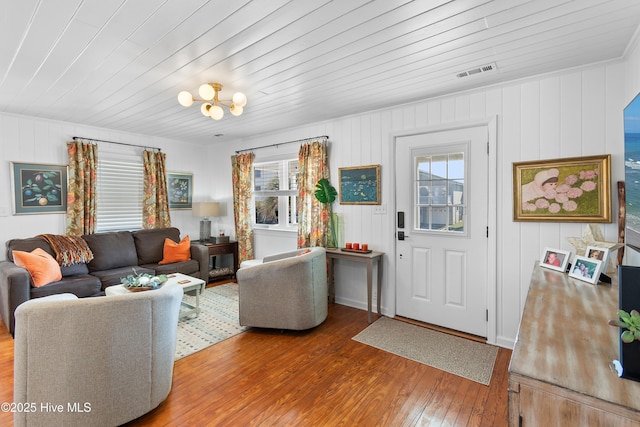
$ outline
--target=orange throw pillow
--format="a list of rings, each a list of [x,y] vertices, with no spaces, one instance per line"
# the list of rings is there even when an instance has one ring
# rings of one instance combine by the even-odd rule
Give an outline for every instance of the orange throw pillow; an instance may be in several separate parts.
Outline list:
[[[190,250],[190,240],[188,235],[178,243],[176,243],[172,240],[168,238],[165,238],[163,252],[163,259],[157,264],[167,264],[186,261],[191,259]]]
[[[295,255],[297,256],[301,256],[305,254],[309,253],[312,251],[309,249],[307,249],[302,251]]]
[[[15,264],[20,267],[27,269],[34,283],[34,287],[40,287],[53,282],[61,280],[62,276],[60,267],[56,260],[49,254],[41,248],[37,248],[30,252],[19,251],[15,250],[12,252]]]

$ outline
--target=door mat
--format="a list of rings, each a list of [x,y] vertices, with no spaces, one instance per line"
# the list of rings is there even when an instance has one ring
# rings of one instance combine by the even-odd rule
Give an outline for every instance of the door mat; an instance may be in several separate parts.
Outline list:
[[[387,318],[382,317],[355,336],[354,340],[391,353],[474,381],[489,386],[494,365],[498,351],[497,347],[436,331],[415,325]]]

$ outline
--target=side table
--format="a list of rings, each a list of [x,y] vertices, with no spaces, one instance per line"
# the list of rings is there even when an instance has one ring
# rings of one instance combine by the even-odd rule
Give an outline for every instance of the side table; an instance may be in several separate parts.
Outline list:
[[[329,298],[330,302],[335,302],[335,287],[334,268],[333,263],[335,259],[342,259],[355,262],[366,263],[367,294],[368,318],[370,324],[372,321],[372,283],[373,263],[377,264],[377,309],[378,315],[381,315],[381,289],[383,268],[382,257],[385,253],[374,251],[367,253],[344,252],[339,249],[327,249],[326,254],[328,262]]]
[[[232,278],[236,276],[235,275],[239,267],[238,264],[239,257],[238,252],[238,241],[230,241],[227,243],[204,243],[196,242],[208,247],[209,256],[227,255],[228,254],[233,256],[233,262],[232,273],[225,275],[219,276],[222,277],[227,276]],[[212,278],[210,274],[210,279]]]

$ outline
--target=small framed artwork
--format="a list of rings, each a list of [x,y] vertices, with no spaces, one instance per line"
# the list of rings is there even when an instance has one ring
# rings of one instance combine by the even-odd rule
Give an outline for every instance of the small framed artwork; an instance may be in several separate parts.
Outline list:
[[[610,223],[612,219],[610,181],[611,155],[593,156],[513,163],[513,221]]]
[[[588,246],[585,251],[585,257],[592,259],[596,259],[602,261],[603,266],[603,270],[606,270],[608,264],[608,260],[610,251],[608,248],[605,248],[593,246]]]
[[[570,252],[558,249],[549,248],[545,248],[541,258],[540,266],[558,271],[565,272],[570,258]]]
[[[20,163],[12,162],[12,186],[14,194],[14,214],[23,214],[66,213],[67,203],[67,196],[68,174],[66,165]]]
[[[594,284],[598,283],[603,263],[599,260],[582,256],[576,256],[568,276]]]
[[[349,167],[339,168],[340,204],[360,204],[381,205],[380,178],[380,165],[369,165],[367,166]]]
[[[192,209],[193,181],[193,174],[187,173],[179,173],[167,172],[167,185],[169,204],[169,209]]]

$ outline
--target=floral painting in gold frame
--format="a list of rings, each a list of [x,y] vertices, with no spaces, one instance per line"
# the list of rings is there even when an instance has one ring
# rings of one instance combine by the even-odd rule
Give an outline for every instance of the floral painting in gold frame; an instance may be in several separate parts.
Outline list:
[[[611,223],[611,202],[610,179],[611,155],[592,156],[547,160],[541,160],[513,163],[513,215],[514,221]]]

